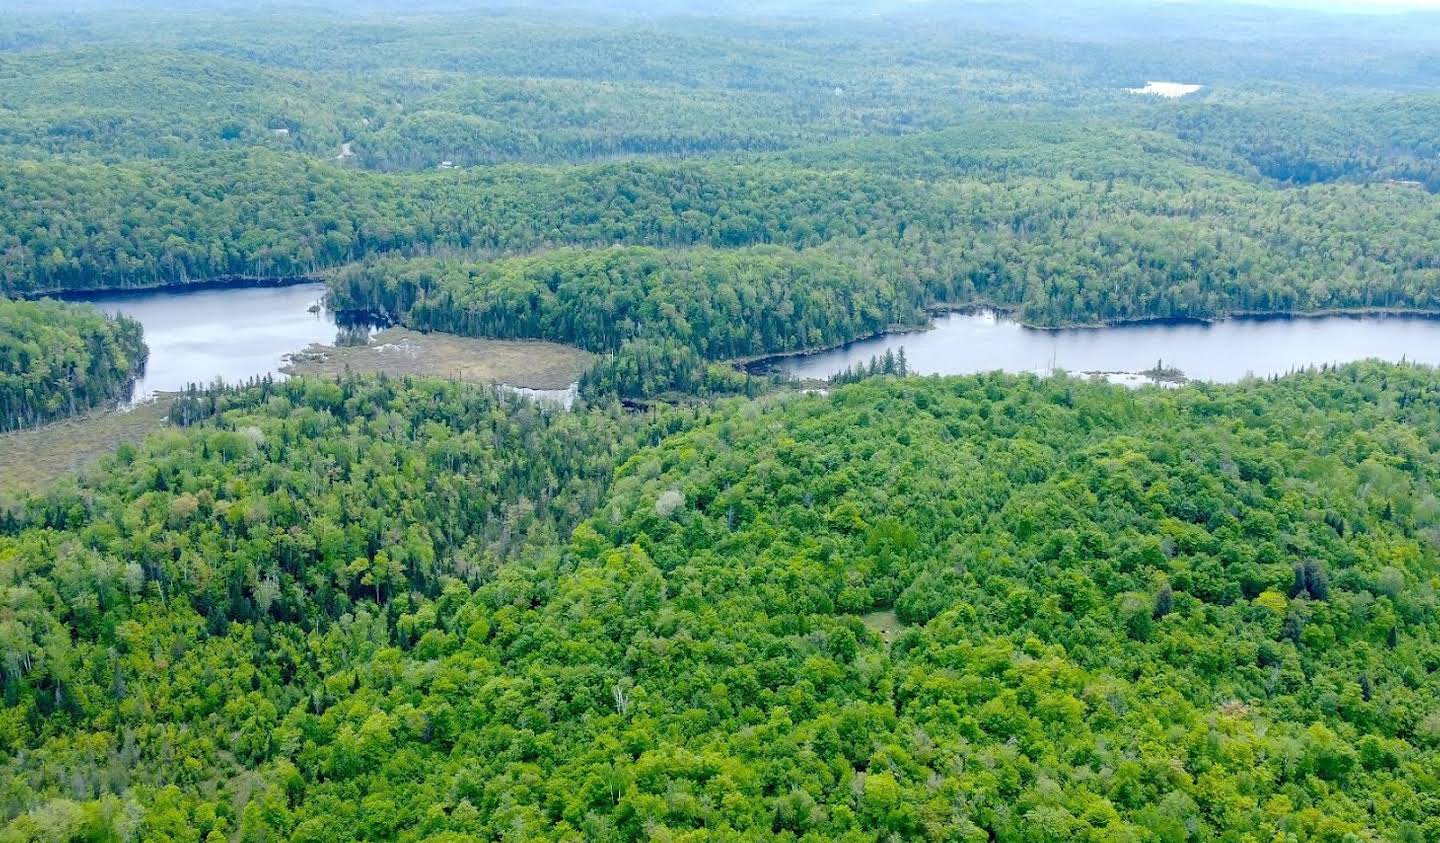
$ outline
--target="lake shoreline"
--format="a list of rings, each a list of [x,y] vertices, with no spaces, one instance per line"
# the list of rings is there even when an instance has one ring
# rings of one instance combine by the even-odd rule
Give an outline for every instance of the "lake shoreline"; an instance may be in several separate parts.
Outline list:
[[[846,340],[821,346],[808,347],[792,351],[764,353],[735,358],[723,361],[743,372],[754,374],[753,367],[776,360],[820,354],[844,348],[852,344],[882,337],[926,332],[934,327],[934,321],[932,317],[923,324],[911,325],[900,323]],[[930,315],[937,315],[939,311],[932,313],[927,307],[926,312]]]
[[[881,338],[924,334],[937,328],[937,320],[952,314],[970,315],[989,314],[1013,323],[1023,329],[1057,336],[1068,331],[1085,332],[1118,329],[1193,325],[1214,326],[1233,320],[1255,321],[1314,320],[1330,318],[1389,318],[1440,319],[1440,309],[1394,307],[1327,308],[1301,311],[1238,310],[1205,316],[1163,316],[1068,322],[1060,324],[1036,324],[1023,318],[1024,304],[1003,304],[980,299],[957,303],[936,302],[923,307],[924,322],[891,324],[885,328],[831,344],[734,358],[726,362],[737,370],[750,375],[768,375],[793,363]],[[49,297],[75,301],[95,301],[171,293],[180,294],[209,290],[274,289],[310,285],[324,286],[323,277],[311,275],[281,276],[255,276],[229,275],[178,283],[116,288],[71,288],[30,293],[26,297]],[[353,323],[382,327],[394,327],[394,321],[372,312],[331,309],[322,297],[318,306],[328,311],[332,319],[342,326]]]
[[[753,355],[727,361],[738,370],[751,375],[764,375],[772,372],[776,364],[789,360],[798,360],[843,349],[855,344],[883,337],[925,333],[935,328],[937,318],[953,314],[974,315],[989,313],[1012,322],[1027,330],[1055,334],[1067,331],[1097,331],[1150,326],[1215,325],[1232,320],[1263,322],[1270,321],[1339,318],[1395,317],[1440,320],[1440,309],[1378,308],[1333,308],[1311,311],[1235,311],[1211,317],[1153,317],[1045,325],[1028,322],[1018,316],[1022,306],[994,304],[979,301],[961,304],[938,304],[926,306],[924,310],[928,318],[926,324],[913,326],[901,324],[836,343],[785,352]]]
[[[267,289],[324,283],[320,276],[258,276],[226,275],[175,283],[162,283],[139,286],[76,288],[66,288],[18,293],[15,297],[26,300],[49,298],[66,301],[84,301],[95,298],[162,293],[178,293],[205,290],[248,289]]]
[[[969,314],[992,312],[1031,330],[1046,332],[1111,329],[1138,326],[1214,325],[1229,320],[1246,320],[1253,321],[1318,319],[1342,317],[1364,318],[1369,317],[1408,317],[1440,320],[1440,308],[1431,309],[1396,307],[1329,308],[1305,311],[1235,310],[1209,316],[1163,316],[1127,318],[1081,322],[1067,322],[1055,325],[1038,324],[1024,320],[1019,314],[1024,305],[1003,305],[982,301],[960,304],[939,304],[927,306],[925,312],[933,318],[954,313]],[[843,343],[829,348],[816,350],[831,350],[850,343]],[[849,342],[877,337],[873,334]]]
[[[1033,331],[1087,330],[1152,325],[1214,324],[1230,319],[1300,319],[1337,317],[1406,316],[1440,319],[1440,308],[1379,307],[1327,308],[1312,310],[1234,310],[1207,316],[1151,316],[1083,321],[1069,321],[1058,324],[1038,324],[1021,318],[1024,304],[1004,304],[982,299],[961,303],[934,303],[923,306],[923,311],[931,319],[924,325],[909,325],[901,323],[838,343],[770,354],[760,354],[731,359],[732,364],[743,367],[766,359],[831,351],[852,343],[885,335],[921,331],[934,327],[933,317],[954,313],[972,313],[991,311]],[[12,294],[14,298],[29,300],[43,298],[83,301],[90,298],[204,290],[281,288],[309,284],[325,284],[324,274],[316,275],[272,276],[227,275],[181,282],[119,287],[68,288]],[[342,319],[366,321],[381,327],[404,325],[388,314],[366,309],[335,309],[324,303],[325,307]]]
[[[1063,369],[1073,372],[1144,374],[1154,372],[1157,358],[1195,380],[1235,381],[1250,374],[1274,374],[1306,366],[1371,358],[1440,364],[1432,352],[1440,325],[1440,313],[1406,308],[1327,309],[1295,313],[1237,312],[1211,318],[1161,318],[1079,326],[1032,326],[1014,318],[1015,309],[975,302],[927,308],[932,321],[924,328],[906,326],[826,348],[768,355],[733,363],[751,376],[786,375],[802,380],[822,380],[849,367],[864,366],[873,357],[906,349],[910,369],[919,373],[961,374],[992,369],[1038,372]],[[1294,352],[1312,335],[1326,338],[1303,354]],[[1212,358],[1223,351],[1224,364]],[[1289,365],[1274,369],[1279,361],[1291,361]]]

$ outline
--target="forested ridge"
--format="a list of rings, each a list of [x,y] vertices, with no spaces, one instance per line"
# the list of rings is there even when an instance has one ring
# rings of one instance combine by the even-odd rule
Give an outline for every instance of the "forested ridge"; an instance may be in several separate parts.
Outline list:
[[[1440,375],[1426,368],[1369,364],[1235,386],[1133,391],[1060,377],[873,378],[825,396],[774,397],[647,414],[551,412],[477,388],[432,381],[294,381],[223,394],[212,418],[125,449],[90,480],[33,499],[2,526],[6,839],[763,839],[1236,840],[1283,835],[1303,840],[1435,838],[1440,755],[1435,606]]]
[[[1267,112],[1309,116],[1267,136],[1296,159],[1350,156],[1367,146],[1367,172],[1386,158],[1425,157],[1425,136],[1395,132],[1440,80],[1429,60],[1439,27],[1428,17],[1351,19],[1224,10],[1161,30],[1155,9],[1134,4],[1015,4],[1016,20],[980,22],[1004,12],[995,6],[897,10],[861,17],[845,6],[786,13],[783,4],[748,18],[735,7],[703,12],[646,5],[644,19],[607,12],[558,14],[541,8],[405,9],[314,6],[266,17],[207,7],[170,11],[94,6],[67,15],[19,10],[0,23],[0,142],[22,155],[165,159],[187,151],[264,146],[332,158],[350,141],[355,166],[386,170],[500,163],[582,161],[618,155],[687,155],[792,148],[860,136],[892,136],[1031,112],[1146,126],[1176,109],[1125,93],[1158,73],[1191,78],[1216,89],[1206,100],[1223,107],[1263,103]],[[1223,147],[1235,140],[1230,131],[1184,133],[1192,143]],[[1149,32],[1125,31],[1138,21],[1150,21]]]
[[[72,169],[73,182],[30,178],[18,163],[16,183],[49,198],[10,206],[4,262],[12,291],[102,283],[136,287],[223,275],[304,275],[375,253],[443,248],[491,254],[576,244],[732,248],[771,243],[800,248],[826,247],[855,265],[932,301],[963,303],[977,298],[1020,307],[1026,320],[1042,325],[1172,316],[1211,316],[1237,311],[1286,311],[1378,307],[1435,308],[1436,205],[1423,191],[1382,187],[1323,186],[1287,193],[1262,192],[1236,183],[1157,190],[1108,181],[1059,178],[909,183],[897,177],[736,165],[697,168],[638,164],[552,174],[545,189],[504,173],[426,178],[416,190],[387,194],[391,182],[295,161],[298,171],[277,171],[273,184],[239,160],[219,184],[170,182],[159,172],[88,186],[85,167]],[[96,208],[144,208],[151,202],[164,217],[157,232],[88,218]],[[291,222],[309,233],[292,240]],[[307,187],[305,172],[322,178]]]
[[[1264,190],[1230,179],[1183,171],[1156,185],[1079,163],[1055,176],[1006,175],[1029,165],[1011,149],[999,160],[955,159],[957,140],[941,135],[931,147],[913,143],[875,165],[836,170],[798,169],[790,164],[633,164],[559,170],[512,169],[403,178],[349,172],[272,153],[255,152],[204,159],[203,169],[170,170],[143,165],[70,165],[57,169],[13,161],[0,181],[28,195],[0,209],[4,219],[3,277],[10,293],[72,287],[145,286],[227,275],[295,277],[387,252],[414,254],[438,250],[493,256],[563,246],[743,247],[768,243],[808,249],[825,245],[888,274],[888,284],[919,284],[930,297],[959,304],[978,294],[999,304],[1023,306],[1026,320],[1041,324],[1352,307],[1435,308],[1437,203],[1421,189],[1327,185],[1289,191]],[[1077,141],[1038,145],[1028,158],[1099,153]],[[885,173],[892,166],[920,168],[916,178]],[[989,174],[960,175],[977,164]]]
[[[609,225],[569,203],[566,213],[610,241],[670,244],[666,249],[605,247],[547,250],[523,258],[377,260],[339,270],[330,277],[332,306],[382,313],[414,327],[493,337],[531,336],[621,353],[627,339],[664,341],[684,351],[630,368],[618,388],[633,396],[696,383],[699,362],[835,345],[898,324],[916,324],[929,306],[987,304],[1010,308],[1028,323],[1048,326],[1157,318],[1204,318],[1235,314],[1380,309],[1440,310],[1440,267],[1430,246],[1440,235],[1439,207],[1420,191],[1332,186],[1285,194],[1250,193],[1240,184],[1152,191],[1118,182],[1019,178],[981,182],[927,182],[919,190],[886,194],[902,181],[810,174],[756,188],[762,203],[715,201],[720,185],[767,184],[762,178],[726,180],[717,172],[713,181],[632,193],[623,181],[609,210],[625,215]],[[709,211],[694,211],[688,196],[709,197]],[[719,224],[708,233],[688,227],[693,219]],[[1272,214],[1259,214],[1250,202],[1275,203]],[[1394,236],[1374,237],[1374,226],[1384,224]],[[626,217],[646,225],[636,232]]]
[[[123,316],[109,317],[86,305],[68,304],[53,301],[21,302],[0,298],[0,432],[30,427],[128,396],[131,387],[144,368],[147,355],[140,324]]]
[[[737,19],[660,15],[642,24],[626,16],[507,11],[335,16],[320,7],[272,23],[209,9],[169,16],[89,10],[78,28],[42,13],[20,14],[0,26],[0,198],[0,288],[9,294],[183,284],[208,278],[304,276],[368,260],[435,256],[490,262],[558,248],[824,248],[912,303],[995,303],[1038,325],[1339,309],[1436,309],[1435,103],[1430,19],[1338,21],[1273,12],[1276,40],[1248,40],[1254,19],[1224,12],[1213,22],[1219,42],[1178,33],[1164,46],[1095,34],[1129,32],[1126,13],[1098,8],[1063,28],[1008,18],[980,29],[959,8],[926,14]],[[1130,94],[1126,89],[1165,75],[1206,85],[1178,103]],[[1165,25],[1180,33],[1195,22],[1179,12]]]

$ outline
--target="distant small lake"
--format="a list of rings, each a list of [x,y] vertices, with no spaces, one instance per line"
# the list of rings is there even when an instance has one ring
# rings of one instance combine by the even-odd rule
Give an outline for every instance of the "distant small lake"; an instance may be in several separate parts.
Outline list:
[[[1154,95],[1166,98],[1178,98],[1200,91],[1204,86],[1197,84],[1157,81],[1148,81],[1145,87],[1126,89],[1131,93],[1146,95]]]
[[[278,376],[285,355],[302,350],[312,343],[330,344],[336,340],[337,328],[334,315],[321,307],[317,313],[309,311],[325,294],[324,284],[311,283],[281,287],[262,287],[103,294],[84,298],[105,312],[125,314],[141,322],[150,352],[145,375],[136,385],[132,401],[146,400],[157,392],[179,391],[191,384],[207,385],[218,377],[232,383],[266,375]]]
[[[1180,368],[1190,379],[1233,383],[1247,376],[1281,375],[1304,367],[1374,358],[1396,362],[1403,360],[1440,365],[1440,318],[1403,315],[1237,318],[1210,323],[1148,323],[1099,328],[1044,330],[1029,328],[991,311],[944,314],[927,330],[886,335],[817,354],[776,358],[761,365],[802,378],[823,379],[903,346],[910,370],[922,374],[967,374],[997,370],[1045,374],[1057,368],[1077,373],[1137,372],[1150,369],[1163,359],[1165,366]]]

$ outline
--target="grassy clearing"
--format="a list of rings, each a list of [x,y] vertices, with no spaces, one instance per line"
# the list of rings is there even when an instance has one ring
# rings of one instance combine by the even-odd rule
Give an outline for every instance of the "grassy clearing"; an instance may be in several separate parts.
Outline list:
[[[58,478],[82,470],[103,456],[114,452],[121,443],[138,441],[163,424],[170,405],[169,399],[159,399],[124,411],[100,410],[32,429],[0,434],[0,502],[15,499],[26,493],[41,490]]]
[[[502,383],[533,389],[564,389],[577,381],[581,373],[593,363],[594,355],[576,348],[548,342],[480,339],[441,333],[423,333],[403,328],[392,328],[378,333],[367,346],[343,347],[313,345],[297,355],[283,371],[292,375],[337,375],[345,372],[444,377],[468,381]]]
[[[899,621],[895,611],[875,611],[865,615],[861,619],[866,626],[879,633],[888,641],[894,640],[906,626]]]

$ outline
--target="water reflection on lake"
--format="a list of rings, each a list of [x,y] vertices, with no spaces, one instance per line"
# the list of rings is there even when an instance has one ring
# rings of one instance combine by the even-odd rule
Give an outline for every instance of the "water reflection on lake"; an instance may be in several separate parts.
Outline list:
[[[218,377],[233,383],[264,375],[278,376],[284,356],[315,343],[334,343],[337,331],[334,315],[323,308],[311,311],[326,292],[323,283],[278,287],[105,294],[85,299],[107,313],[123,313],[141,322],[150,353],[144,377],[136,385],[132,401],[144,400],[157,392],[178,391],[193,383],[206,385]]]
[[[1266,376],[1324,363],[1343,363],[1369,358],[1440,365],[1440,319],[1418,316],[1382,315],[1303,318],[1236,318],[1213,323],[1155,323],[1053,331],[1032,329],[992,312],[944,314],[930,330],[882,336],[830,351],[770,361],[770,367],[803,378],[824,378],[869,361],[872,357],[904,348],[911,370],[921,374],[966,374],[997,370],[1045,374],[1059,367],[1070,372],[1133,372],[1153,368],[1162,358],[1166,367],[1179,367],[1189,378],[1231,383],[1249,375]]]
[[[1160,360],[1192,379],[1232,382],[1249,375],[1266,376],[1315,365],[1375,358],[1392,361],[1408,360],[1440,365],[1440,318],[1396,315],[1234,319],[1213,323],[1158,323],[1053,331],[1030,329],[991,311],[942,315],[929,330],[876,337],[830,351],[775,360],[765,365],[799,377],[822,379],[903,346],[911,370],[921,374],[963,374],[996,370],[1045,374],[1057,368],[1076,373],[1135,372],[1152,368]],[[264,375],[279,376],[285,356],[315,344],[332,344],[338,339],[335,315],[318,306],[325,291],[319,283],[282,287],[153,292],[96,296],[88,300],[106,312],[128,314],[142,323],[150,353],[146,374],[137,384],[133,401],[221,378],[233,383]],[[518,394],[567,406],[574,402],[574,387],[557,391],[515,390]]]

